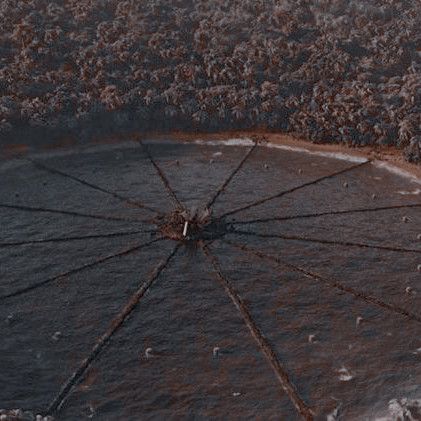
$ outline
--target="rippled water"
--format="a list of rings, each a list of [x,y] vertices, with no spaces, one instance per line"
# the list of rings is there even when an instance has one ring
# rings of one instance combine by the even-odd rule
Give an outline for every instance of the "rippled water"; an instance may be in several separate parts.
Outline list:
[[[93,358],[54,413],[57,419],[248,419],[301,419],[262,347],[262,341],[252,335],[250,323],[255,324],[298,397],[321,419],[397,419],[409,409],[415,415],[421,392],[421,292],[417,265],[421,263],[420,220],[420,195],[404,195],[399,192],[415,190],[416,184],[380,167],[340,159],[258,146],[213,204],[213,220],[225,214],[226,234],[209,245],[210,253],[217,258],[223,276],[244,305],[239,311],[199,244],[184,243],[99,354]],[[158,238],[156,214],[133,203],[137,201],[168,215],[176,205],[142,147],[131,145],[64,154],[54,153],[35,156],[47,169],[22,160],[3,167],[0,194],[1,239],[0,244],[0,370],[3,386],[0,390],[0,407],[23,409],[45,414],[62,387],[135,293],[174,246],[174,241]],[[159,143],[149,144],[149,150],[179,200],[189,210],[203,208],[236,167],[249,147],[238,145]],[[129,253],[123,252],[144,243],[152,243]],[[247,207],[263,198],[272,198],[254,206]]]

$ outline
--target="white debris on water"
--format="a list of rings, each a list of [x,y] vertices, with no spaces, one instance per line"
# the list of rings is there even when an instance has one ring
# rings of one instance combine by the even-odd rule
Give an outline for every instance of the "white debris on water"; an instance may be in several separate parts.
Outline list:
[[[410,295],[414,295],[415,293],[415,292],[412,287],[409,286],[405,288],[405,290],[406,294]]]
[[[343,366],[343,367],[338,370],[337,371],[339,375],[338,377],[340,381],[345,382],[352,380],[354,377],[351,373],[347,368]]]
[[[153,357],[153,349],[150,347],[149,347],[145,350],[145,354],[144,352],[146,359],[148,359],[152,357]]]
[[[54,421],[54,418],[52,416],[48,416],[36,415],[29,411],[24,411],[20,409],[11,409],[13,410],[0,409],[0,420],[3,421]]]
[[[219,354],[220,348],[216,346],[216,347],[213,348],[213,357],[215,357],[215,358],[219,356]]]
[[[232,396],[233,395],[235,397],[237,397],[241,395],[241,393],[239,392],[233,392]]]
[[[222,156],[222,152],[216,152],[212,154],[213,157],[217,157]]]
[[[62,334],[60,331],[56,331],[52,336],[52,338],[51,336],[52,340],[57,341],[61,338]]]
[[[358,327],[361,323],[363,321],[363,317],[359,316],[356,318],[356,326]]]
[[[415,421],[421,419],[421,399],[416,399],[402,398],[400,399],[394,399],[389,401],[388,408],[388,414],[375,418],[374,421]]]
[[[183,237],[186,237],[188,229],[188,221],[185,221],[183,231]]]
[[[340,420],[340,411],[341,405],[340,405],[334,409],[331,413],[327,415],[326,421],[335,421]]]
[[[412,191],[399,191],[396,193],[403,195],[417,195],[421,194],[421,189],[416,189]]]
[[[87,413],[88,411],[87,417],[91,419],[92,418],[94,417],[95,413],[95,409],[93,405],[91,404],[93,403],[89,403],[87,410]]]
[[[316,335],[314,334],[310,334],[308,337],[308,341],[309,343],[313,343],[317,342],[316,339]]]

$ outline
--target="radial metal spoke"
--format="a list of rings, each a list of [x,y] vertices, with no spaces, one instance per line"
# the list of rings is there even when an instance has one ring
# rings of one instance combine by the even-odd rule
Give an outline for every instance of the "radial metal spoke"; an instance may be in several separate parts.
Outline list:
[[[170,197],[173,201],[176,206],[179,210],[184,211],[185,209],[184,205],[180,201],[177,196],[175,192],[172,188],[167,178],[164,173],[154,159],[151,154],[148,147],[143,143],[141,139],[138,139],[138,141],[151,163],[154,167],[166,189]]]
[[[47,410],[47,415],[54,415],[60,408],[71,392],[74,386],[79,382],[93,362],[108,343],[113,335],[120,329],[123,324],[139,303],[141,299],[148,290],[157,279],[163,270],[165,269],[180,247],[180,243],[176,243],[169,255],[162,261],[158,264],[150,275],[139,287],[130,298],[127,303],[115,318],[111,322],[109,327],[105,333],[99,337],[88,356],[81,362],[79,366],[70,376],[63,385],[59,393],[50,404]]]
[[[40,207],[35,207],[22,205],[8,204],[1,203],[0,208],[11,209],[23,211],[32,212],[52,213],[65,215],[72,216],[82,217],[94,219],[110,221],[118,221],[134,223],[151,223],[154,222],[150,219],[143,220],[139,220],[127,218],[92,214],[88,214],[75,211],[56,209]]]
[[[235,290],[227,278],[223,274],[218,259],[213,255],[208,247],[202,243],[202,249],[204,253],[209,260],[212,266],[216,276],[227,294],[240,313],[253,338],[258,345],[260,350],[268,360],[281,386],[288,396],[299,414],[306,420],[312,420],[314,417],[314,413],[301,397],[290,380],[288,374],[280,362],[275,352],[257,325],[247,307]]]
[[[362,163],[357,164],[347,168],[318,178],[314,180],[300,185],[287,190],[282,191],[278,193],[261,199],[251,203],[227,212],[219,216],[218,219],[222,219],[223,218],[237,213],[263,204],[267,202],[281,197],[311,185],[313,185],[327,179],[332,178],[350,171],[361,167],[371,162],[369,160]]]
[[[139,244],[135,246],[127,248],[117,253],[105,256],[97,259],[93,261],[54,276],[38,282],[10,293],[0,296],[0,301],[9,298],[16,297],[34,290],[45,286],[61,278],[67,277],[83,271],[90,268],[97,266],[105,262],[115,258],[125,256],[132,253],[137,251],[158,241],[162,241],[164,238],[160,237],[144,243]]]
[[[351,295],[360,300],[377,306],[390,312],[404,316],[407,318],[421,323],[421,316],[418,315],[396,305],[388,303],[378,298],[353,288],[347,286],[342,283],[306,269],[282,260],[278,257],[269,255],[253,248],[224,239],[222,241],[247,253],[297,272],[301,273],[307,277],[320,282],[330,287],[344,292]]]
[[[220,194],[223,192],[234,177],[241,169],[247,160],[256,148],[258,144],[257,142],[254,142],[254,144],[247,152],[237,166],[229,175],[225,181],[223,183],[216,191],[211,198],[210,198],[205,207],[209,209],[211,208],[216,201]]]
[[[111,238],[127,236],[141,234],[154,233],[158,233],[158,231],[151,229],[145,230],[130,231],[110,233],[99,234],[95,234],[80,236],[61,237],[49,238],[21,241],[0,243],[0,248],[19,246],[37,244],[41,244],[55,242],[65,242],[83,240],[96,239]]]
[[[122,195],[104,188],[75,176],[64,172],[60,170],[50,167],[38,161],[36,161],[30,158],[24,158],[34,164],[36,167],[53,174],[59,175],[65,178],[70,179],[90,188],[101,192],[111,196],[125,203],[138,208],[144,209],[155,214],[160,215],[161,213],[155,209],[135,200],[133,200]]]
[[[345,210],[330,211],[315,213],[296,215],[275,217],[263,218],[256,219],[252,220],[238,221],[233,221],[229,223],[237,225],[242,225],[280,221],[281,221],[310,218],[325,216],[350,214],[357,213],[374,212],[387,210],[406,209],[421,207],[421,204],[410,204],[406,205],[402,205],[390,206],[371,208],[360,208]]]
[[[227,233],[232,234],[250,236],[261,238],[278,238],[284,240],[300,241],[305,242],[323,244],[339,246],[350,247],[356,247],[363,248],[376,249],[396,252],[413,253],[421,253],[421,249],[410,249],[398,247],[386,246],[375,245],[360,243],[342,241],[334,240],[328,240],[313,238],[298,236],[294,236],[279,234],[269,234],[247,231],[233,230]]]

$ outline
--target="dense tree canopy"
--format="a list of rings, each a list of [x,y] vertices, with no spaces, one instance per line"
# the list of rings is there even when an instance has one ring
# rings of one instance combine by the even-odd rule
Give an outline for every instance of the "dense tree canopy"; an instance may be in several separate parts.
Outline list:
[[[316,142],[345,142],[352,145],[395,145],[404,149],[408,159],[421,160],[421,2],[405,0],[318,0],[314,1],[262,0],[125,0],[66,0],[52,2],[48,0],[3,0],[0,4],[0,120],[0,135],[11,137],[27,128],[44,133],[88,133],[110,127],[118,129],[131,127],[145,130],[190,129],[209,131],[254,128],[291,132]]]

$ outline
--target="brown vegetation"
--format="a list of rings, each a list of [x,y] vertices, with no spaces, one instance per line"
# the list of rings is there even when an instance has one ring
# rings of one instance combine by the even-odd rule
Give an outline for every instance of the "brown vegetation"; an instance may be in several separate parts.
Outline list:
[[[404,0],[318,0],[313,2],[280,0],[183,0],[167,1],[67,0],[62,2],[46,0],[3,0],[0,6],[0,135],[9,139],[25,136],[60,136],[76,133],[81,139],[112,130],[195,130],[208,131],[256,129],[295,133],[314,142],[343,142],[350,145],[393,145],[404,149],[408,160],[421,160],[421,3]]]

